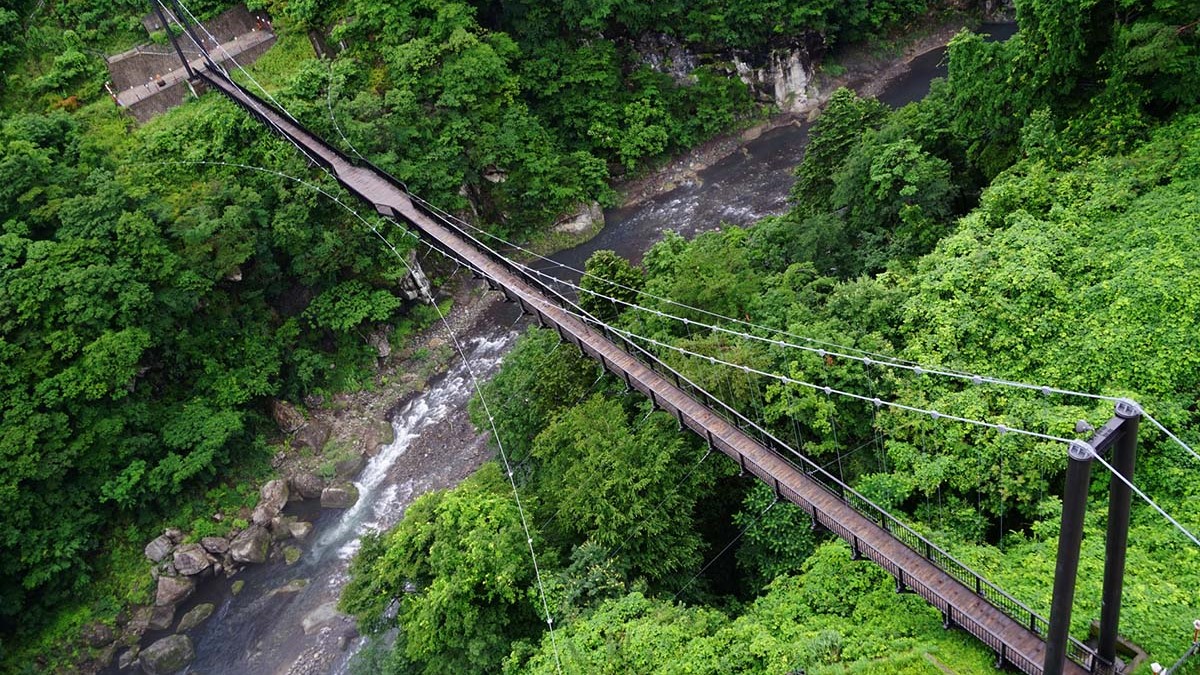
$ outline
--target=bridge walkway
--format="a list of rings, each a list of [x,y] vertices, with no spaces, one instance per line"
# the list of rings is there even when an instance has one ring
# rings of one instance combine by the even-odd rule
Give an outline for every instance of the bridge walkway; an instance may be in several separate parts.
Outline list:
[[[1010,665],[1029,675],[1041,675],[1046,645],[1036,631],[1044,620],[1031,612],[1026,626],[987,600],[998,598],[990,589],[1029,611],[976,575],[955,577],[936,563],[951,556],[922,540],[907,545],[897,538],[898,527],[882,516],[877,523],[854,507],[856,495],[836,492],[788,460],[784,456],[717,413],[681,387],[677,373],[673,379],[647,366],[614,343],[625,339],[591,327],[549,299],[533,277],[483,251],[415,206],[400,183],[376,168],[356,166],[345,155],[239,87],[212,73],[201,73],[204,80],[300,146],[314,159],[325,165],[349,191],[369,203],[381,214],[401,218],[417,228],[430,243],[499,284],[507,297],[591,357],[616,376],[651,399],[653,403],[773,488],[779,497],[799,506],[818,524],[849,543],[855,555],[864,557],[883,567],[896,579],[897,590],[917,593],[942,613],[946,627],[959,627],[982,641],[997,654],[997,665]],[[1069,659],[1063,672],[1071,675],[1102,671],[1093,666],[1090,670]],[[1075,643],[1072,659],[1091,662],[1081,645]]]

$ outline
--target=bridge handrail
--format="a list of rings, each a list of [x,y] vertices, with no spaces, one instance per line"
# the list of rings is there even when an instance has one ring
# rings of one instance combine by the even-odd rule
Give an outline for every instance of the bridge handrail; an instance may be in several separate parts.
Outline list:
[[[763,445],[794,465],[798,460],[809,467],[805,472],[810,476],[818,476],[820,485],[832,495],[882,528],[907,547],[975,592],[980,597],[1039,636],[1045,638],[1049,622],[1042,616],[992,582],[843,482],[806,456],[793,450],[784,442],[739,411],[713,396],[651,352],[622,335],[615,333],[603,323],[575,313],[586,323],[601,331],[611,342],[625,345],[626,353],[641,352],[648,357],[650,368],[673,380],[678,387],[702,401],[710,408],[723,411],[726,418]],[[462,236],[477,243],[485,255],[528,283],[553,296],[563,297],[544,280],[532,274],[477,240],[474,236],[455,225],[449,224]],[[1098,661],[1096,651],[1071,636],[1068,645],[1068,658],[1082,666],[1089,667]],[[854,535],[838,534],[849,542]],[[426,211],[425,207],[415,204],[418,209]]]

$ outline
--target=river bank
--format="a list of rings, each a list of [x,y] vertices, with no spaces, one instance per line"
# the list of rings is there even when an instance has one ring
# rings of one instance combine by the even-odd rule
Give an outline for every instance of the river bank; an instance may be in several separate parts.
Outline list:
[[[615,185],[619,198],[619,209],[626,209],[671,191],[683,184],[696,181],[700,172],[737,152],[746,144],[775,129],[814,121],[834,91],[842,87],[850,88],[865,97],[876,97],[911,70],[913,62],[921,56],[943,48],[960,30],[977,28],[983,23],[979,17],[960,16],[948,21],[932,21],[927,19],[911,28],[908,39],[900,39],[885,49],[876,44],[858,44],[834,50],[823,63],[817,65],[811,87],[814,93],[798,112],[779,113],[743,129],[722,134],[671,160],[648,174]]]

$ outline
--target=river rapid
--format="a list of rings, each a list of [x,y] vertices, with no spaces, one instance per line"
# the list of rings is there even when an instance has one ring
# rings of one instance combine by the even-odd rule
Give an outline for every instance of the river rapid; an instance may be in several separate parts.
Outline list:
[[[233,579],[208,581],[180,610],[180,614],[201,602],[217,606],[212,618],[191,633],[197,656],[185,673],[200,674],[293,675],[342,674],[363,640],[355,632],[352,620],[333,611],[339,594],[347,579],[346,569],[364,533],[389,529],[416,495],[455,484],[489,457],[486,439],[476,433],[467,418],[466,405],[473,392],[472,373],[460,358],[445,375],[433,381],[427,390],[403,404],[391,417],[396,439],[368,463],[355,481],[361,498],[350,510],[322,512],[303,502],[289,505],[288,512],[314,521],[315,527],[299,561],[288,567],[283,562],[248,567]],[[727,223],[746,226],[765,216],[784,213],[793,179],[792,171],[802,156],[809,125],[797,122],[769,130],[674,189],[628,207],[607,210],[605,228],[589,242],[555,255],[554,260],[580,269],[592,252],[608,248],[635,261],[669,229],[689,238]],[[496,302],[460,338],[474,376],[483,379],[493,374],[524,326],[514,306]],[[913,59],[907,72],[891,81],[879,98],[896,107],[925,96],[932,78],[946,75],[941,48]],[[1013,26],[991,26],[994,38],[1011,36]],[[542,267],[565,278],[578,277],[547,264]],[[237,596],[232,593],[233,581],[245,582]],[[160,636],[147,634],[145,644]]]

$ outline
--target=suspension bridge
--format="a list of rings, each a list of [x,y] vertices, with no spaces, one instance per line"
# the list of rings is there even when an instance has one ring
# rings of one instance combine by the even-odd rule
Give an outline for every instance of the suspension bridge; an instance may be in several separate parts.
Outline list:
[[[823,528],[847,542],[856,558],[868,559],[888,571],[895,580],[897,592],[915,592],[942,614],[944,627],[964,630],[995,652],[997,667],[1011,667],[1031,675],[1121,673],[1115,653],[1129,503],[1139,407],[1117,402],[1117,415],[1087,443],[1071,443],[1068,481],[1051,619],[1046,619],[754,422],[660,360],[633,334],[612,327],[590,315],[556,289],[554,281],[543,272],[518,263],[478,239],[466,228],[408,191],[403,183],[361,157],[353,160],[286,113],[234,82],[184,22],[184,29],[203,54],[202,64],[189,59],[175,46],[192,83],[219,92],[265,124],[379,214],[406,222],[433,248],[470,269],[544,327],[549,328],[678,421],[773,490],[777,498],[793,503],[810,516],[813,528]],[[1090,460],[1098,459],[1116,475],[1111,486],[1110,526],[1099,647],[1090,646],[1068,635]],[[1112,449],[1114,468],[1100,457]],[[836,392],[881,405],[881,400]],[[870,358],[850,356],[870,365]],[[983,424],[1005,432],[1004,426]]]
[[[199,78],[297,145],[309,158],[327,168],[349,192],[373,207],[380,214],[404,220],[418,230],[430,244],[491,281],[507,297],[587,355],[669,414],[771,487],[780,496],[808,512],[814,525],[826,528],[849,543],[855,555],[870,559],[893,575],[898,590],[915,592],[943,613],[945,627],[962,628],[996,652],[998,665],[1009,664],[1031,675],[1043,674],[1048,621],[865,498],[828,476],[824,482],[811,473],[817,466],[797,466],[785,456],[780,442],[655,359],[649,366],[631,354],[639,352],[629,339],[610,330],[593,327],[555,301],[542,280],[491,251],[485,251],[414,204],[403,184],[379,169],[359,164],[218,72],[209,69],[196,72]],[[1072,638],[1064,672],[1075,675],[1099,671],[1095,650]]]

